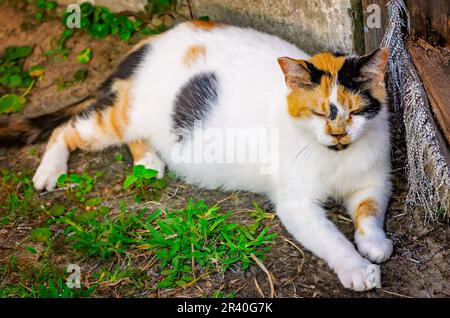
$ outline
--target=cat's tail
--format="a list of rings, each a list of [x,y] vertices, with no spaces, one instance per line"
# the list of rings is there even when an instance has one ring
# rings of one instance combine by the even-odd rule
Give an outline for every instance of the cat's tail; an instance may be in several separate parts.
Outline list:
[[[87,98],[65,107],[55,112],[34,117],[28,118],[18,118],[10,117],[0,118],[0,147],[5,147],[22,146],[28,144],[30,144],[47,137],[55,128],[67,122],[72,118],[80,113],[92,104],[92,100],[88,97]]]

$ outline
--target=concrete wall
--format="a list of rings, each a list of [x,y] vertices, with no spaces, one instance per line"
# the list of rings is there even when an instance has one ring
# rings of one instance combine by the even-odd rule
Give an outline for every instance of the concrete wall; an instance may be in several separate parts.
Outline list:
[[[336,51],[347,53],[354,52],[359,43],[357,43],[353,16],[359,8],[355,8],[355,0],[208,0],[190,0],[194,14],[197,17],[206,15],[215,21],[241,26],[249,26],[265,32],[277,35],[294,43],[301,48],[310,53],[327,50]],[[106,5],[117,11],[134,9],[135,10],[142,10],[147,0],[91,0],[91,2],[100,5]],[[186,0],[179,0],[179,11],[188,16],[188,9]],[[74,0],[60,0],[61,3],[74,3]]]
[[[346,52],[352,52],[354,48],[353,39],[354,35],[351,14],[351,0],[285,0],[281,1],[271,0],[192,0],[193,9],[196,15],[207,15],[214,20],[242,26],[250,26],[262,31],[277,35],[294,43],[301,48],[310,53],[325,50],[332,50]]]

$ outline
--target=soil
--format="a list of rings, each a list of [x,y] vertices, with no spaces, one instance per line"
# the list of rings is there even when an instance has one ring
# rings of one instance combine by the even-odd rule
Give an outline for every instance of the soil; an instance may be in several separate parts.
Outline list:
[[[446,223],[427,223],[419,206],[404,210],[408,187],[405,172],[406,149],[401,114],[393,113],[391,117],[392,125],[392,158],[394,193],[387,212],[386,227],[388,235],[393,239],[395,246],[391,259],[381,265],[383,288],[363,293],[356,293],[343,288],[335,275],[324,262],[301,247],[286,231],[277,218],[267,222],[272,232],[278,233],[276,244],[264,261],[265,267],[271,272],[277,297],[450,297],[450,284],[449,253],[450,229]],[[81,99],[90,94],[113,68],[121,56],[126,53],[133,43],[125,43],[112,37],[101,40],[95,40],[80,31],[66,44],[72,50],[67,60],[55,61],[44,57],[42,53],[50,48],[50,41],[62,32],[62,24],[57,20],[47,21],[25,31],[22,24],[31,20],[25,13],[6,6],[0,6],[0,53],[9,45],[33,45],[34,53],[27,63],[32,64],[42,63],[46,71],[44,79],[38,83],[29,96],[30,101],[21,116],[28,116],[51,112]],[[102,291],[96,292],[96,296],[171,297],[191,297],[207,295],[219,289],[227,293],[233,290],[237,297],[261,297],[270,295],[268,278],[261,268],[255,265],[245,272],[237,268],[222,275],[212,275],[201,280],[195,285],[186,289],[175,289],[153,292],[146,289],[127,293],[126,286],[110,286]],[[241,222],[248,222],[249,218],[245,211],[252,208],[252,201],[256,201],[269,212],[274,212],[270,203],[266,198],[246,192],[226,193],[219,191],[208,191],[174,180],[169,185],[160,201],[145,203],[151,209],[184,207],[188,198],[203,199],[210,204],[221,202],[223,210],[235,210],[235,217]],[[131,167],[131,158],[126,149],[119,148],[97,153],[74,152],[69,164],[71,172],[87,172],[92,175],[99,170],[106,174],[100,179],[96,190],[113,205],[117,202],[122,180]],[[13,224],[0,229],[0,263],[15,251],[21,250],[32,228],[39,226],[39,218],[22,217]],[[0,168],[18,171],[27,169],[35,170],[44,151],[45,143],[22,148],[0,149]],[[70,79],[80,67],[74,56],[89,46],[95,53],[89,67],[89,76],[85,82],[60,91],[56,84],[59,78]],[[332,206],[330,210],[330,217],[351,240],[353,231],[352,224],[340,206]],[[53,262],[64,268],[73,261],[73,255],[55,252]],[[39,194],[50,204],[61,201],[61,192]],[[101,265],[101,261],[93,259],[82,265],[85,270],[90,271]],[[149,259],[136,255],[134,266],[145,266]],[[123,153],[126,159],[120,163],[113,159],[115,153]],[[32,256],[20,260],[25,263],[37,261]],[[32,155],[31,148],[37,149],[37,155]]]

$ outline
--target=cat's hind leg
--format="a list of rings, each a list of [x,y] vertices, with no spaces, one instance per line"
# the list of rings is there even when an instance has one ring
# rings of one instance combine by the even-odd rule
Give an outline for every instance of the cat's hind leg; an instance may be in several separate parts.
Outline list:
[[[143,165],[148,169],[152,169],[158,171],[157,178],[163,178],[165,170],[165,164],[158,154],[154,151],[149,143],[145,141],[141,140],[137,140],[128,143],[128,146],[132,155],[134,161],[134,165]]]
[[[101,150],[109,146],[118,145],[123,143],[122,139],[107,128],[105,124],[100,124],[103,120],[98,118],[107,117],[107,113],[94,113],[86,117],[78,117],[61,126],[54,130],[47,145],[45,153],[37,170],[33,178],[34,187],[38,190],[52,190],[56,184],[58,177],[62,174],[67,172],[68,167],[67,165],[71,151],[77,149],[93,151]]]
[[[105,95],[101,95],[92,106],[81,114],[74,117],[66,123],[54,130],[47,145],[46,151],[36,172],[33,178],[33,182],[36,189],[41,190],[53,190],[59,176],[67,171],[67,164],[70,152],[76,149],[93,151],[105,149],[106,147],[124,144],[129,120],[128,116],[129,112],[129,104],[128,93],[129,83],[125,81],[117,81],[114,85],[112,92]]]
[[[67,163],[70,155],[69,148],[65,139],[65,133],[66,127],[60,127],[52,132],[50,140],[47,145],[45,153],[37,170],[33,178],[34,187],[38,190],[52,190],[56,184],[58,177],[62,174],[67,172]]]
[[[359,251],[363,256],[376,263],[380,263],[386,260],[391,256],[393,249],[393,245],[391,240],[387,238],[383,228],[385,211],[390,191],[388,186],[382,186],[378,187],[368,187],[354,193],[344,198],[344,203],[354,222],[355,232],[354,238]]]

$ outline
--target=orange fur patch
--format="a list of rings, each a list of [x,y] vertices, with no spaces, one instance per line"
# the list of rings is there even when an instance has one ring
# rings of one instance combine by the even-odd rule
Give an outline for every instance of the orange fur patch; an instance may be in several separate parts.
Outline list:
[[[104,117],[104,112],[99,112],[94,114],[95,118],[96,124],[103,134],[108,132],[108,128],[105,122]]]
[[[288,96],[288,110],[291,116],[296,117],[305,117],[310,116],[315,112],[327,116],[329,115],[330,109],[329,111],[330,105],[328,98],[331,93],[331,87],[332,79],[328,76],[323,76],[321,80],[321,84],[311,89],[300,89],[292,91]]]
[[[121,121],[120,114],[117,108],[112,108],[110,112],[110,122],[113,132],[118,139],[122,139],[123,135]]]
[[[370,89],[370,92],[373,97],[382,102],[385,102],[387,97],[384,81],[380,81],[379,83]]]
[[[317,112],[322,112],[321,107],[323,99],[319,93],[315,90],[307,91],[300,90],[296,91],[292,91],[287,97],[289,114],[293,117],[308,117],[313,115],[313,111],[315,108]]]
[[[53,146],[59,137],[62,136],[64,142],[69,150],[72,151],[78,148],[83,149],[87,149],[87,144],[81,139],[79,134],[73,125],[72,120],[66,124],[55,129],[52,133],[48,143],[47,144],[47,149]]]
[[[97,142],[95,138],[88,143],[81,138],[79,133],[75,127],[74,126],[73,122],[70,122],[70,123],[62,127],[62,132],[64,135],[64,141],[70,152],[78,148],[84,150],[94,149],[94,144]]]
[[[114,88],[118,93],[118,100],[116,104],[118,111],[124,125],[126,127],[129,123],[129,105],[130,107],[129,93],[132,83],[129,81],[119,81],[115,83]]]
[[[352,139],[351,141],[351,136],[347,134],[348,135],[344,135],[344,136],[339,138],[339,143],[343,145],[347,145],[351,143]]]
[[[124,134],[124,129],[128,126],[129,120],[129,90],[132,82],[125,80],[121,80],[114,83],[112,87],[112,91],[116,92],[116,97],[114,105],[103,112],[97,119],[104,117],[101,121],[97,121],[100,129],[106,133],[110,133],[114,135],[119,139],[122,139]],[[109,119],[105,122],[104,120],[105,118]],[[99,125],[103,123],[103,127]]]
[[[325,131],[329,134],[338,135],[342,135],[346,133],[346,125],[340,122],[335,123],[333,122],[328,122],[325,127]]]
[[[334,56],[333,54],[329,53],[320,53],[322,54],[313,55],[309,61],[311,63],[317,68],[320,70],[329,72],[333,77],[335,79],[339,71],[343,65],[345,61],[345,57],[341,56]]]
[[[344,88],[343,86],[339,85],[338,88],[337,94],[337,98],[341,105],[344,105],[348,107],[349,112],[356,111],[362,108],[363,104],[363,100],[361,96],[361,95],[356,94]]]
[[[64,141],[69,150],[72,151],[78,148],[84,150],[89,150],[102,149],[104,144],[101,140],[110,139],[122,140],[125,128],[129,125],[129,90],[131,83],[125,80],[119,80],[113,84],[112,91],[116,93],[116,97],[113,106],[109,107],[102,111],[92,113],[89,119],[79,119],[82,120],[90,120],[96,129],[93,135],[82,138],[76,127],[76,122],[72,121],[63,126],[56,129],[53,133],[48,144],[48,148],[55,142],[60,134],[63,134]]]
[[[365,234],[361,227],[361,224],[362,220],[368,217],[375,216],[379,213],[379,209],[377,204],[374,199],[369,198],[361,202],[358,206],[355,211],[354,217],[354,221],[355,229],[361,233],[361,234]]]
[[[198,29],[206,31],[209,31],[216,28],[220,27],[220,24],[210,21],[195,20],[187,22],[189,26],[193,28],[194,29]]]
[[[196,45],[188,48],[185,54],[183,59],[183,63],[187,66],[190,67],[195,64],[195,63],[200,57],[205,56],[206,50],[205,46],[201,45]]]
[[[139,140],[140,141],[135,141],[128,143],[128,146],[132,155],[134,162],[136,162],[143,158],[146,152],[150,151],[150,145],[146,142]]]

